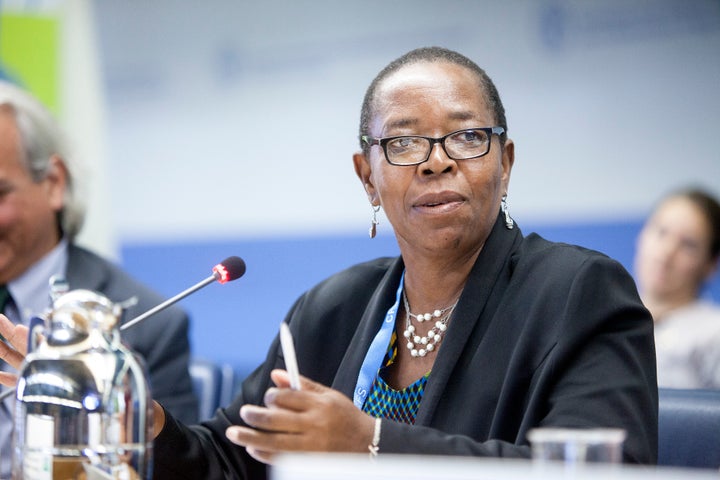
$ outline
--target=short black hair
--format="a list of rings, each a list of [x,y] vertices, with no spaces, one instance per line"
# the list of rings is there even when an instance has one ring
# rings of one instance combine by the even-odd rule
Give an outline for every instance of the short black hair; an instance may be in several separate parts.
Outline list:
[[[362,104],[359,131],[359,136],[367,135],[369,131],[369,125],[373,112],[374,103],[378,86],[390,75],[406,66],[418,63],[446,62],[464,67],[474,73],[477,77],[481,88],[495,117],[495,126],[501,126],[506,131],[500,137],[501,145],[504,145],[508,128],[505,115],[505,110],[496,87],[486,72],[474,62],[460,53],[441,47],[434,46],[415,49],[394,60],[381,70],[368,87]],[[360,145],[367,156],[369,147],[361,140]]]

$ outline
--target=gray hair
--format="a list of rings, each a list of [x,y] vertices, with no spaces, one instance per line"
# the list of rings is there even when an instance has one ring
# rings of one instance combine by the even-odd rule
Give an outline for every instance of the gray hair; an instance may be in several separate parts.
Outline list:
[[[55,155],[62,159],[68,172],[63,207],[59,214],[58,222],[64,236],[72,240],[81,229],[85,215],[85,205],[79,192],[77,182],[80,165],[69,154],[64,134],[55,118],[40,102],[27,92],[8,82],[0,80],[0,110],[13,115],[19,132],[21,160],[35,182],[40,182],[45,178],[49,170],[51,157]]]

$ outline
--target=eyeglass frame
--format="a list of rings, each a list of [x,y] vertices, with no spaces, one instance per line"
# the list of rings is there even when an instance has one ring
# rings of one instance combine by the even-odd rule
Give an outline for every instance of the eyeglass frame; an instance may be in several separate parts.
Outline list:
[[[465,160],[483,157],[489,153],[491,146],[492,134],[500,136],[506,132],[505,128],[501,126],[495,126],[493,127],[479,127],[462,129],[451,132],[441,137],[430,137],[418,135],[402,135],[379,138],[372,137],[368,135],[361,135],[359,139],[370,147],[377,145],[382,148],[386,161],[390,164],[396,166],[416,166],[428,161],[436,143],[440,143],[445,154],[452,160]],[[488,136],[488,148],[484,153],[470,157],[456,158],[452,157],[447,151],[445,145],[446,139],[451,136],[466,131],[476,131],[478,130],[484,131]],[[387,153],[387,144],[391,141],[399,138],[421,138],[430,142],[430,146],[426,158],[422,161],[410,163],[395,163],[390,160]]]

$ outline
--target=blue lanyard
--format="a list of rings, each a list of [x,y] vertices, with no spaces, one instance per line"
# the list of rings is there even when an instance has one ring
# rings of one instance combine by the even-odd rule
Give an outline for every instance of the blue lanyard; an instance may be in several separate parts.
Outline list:
[[[400,299],[403,288],[404,280],[404,271],[400,280],[395,303],[387,312],[385,318],[379,330],[373,340],[367,352],[359,373],[357,383],[354,392],[353,401],[358,408],[362,408],[384,358],[393,332],[397,313],[400,303]]]

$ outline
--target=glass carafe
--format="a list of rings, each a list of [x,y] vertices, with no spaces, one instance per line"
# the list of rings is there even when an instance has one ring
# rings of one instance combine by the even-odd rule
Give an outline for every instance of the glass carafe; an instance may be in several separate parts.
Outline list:
[[[31,323],[29,346],[30,352],[20,370],[16,395],[13,467],[13,478],[18,480],[97,479],[145,479],[151,476],[152,445],[151,441],[152,405],[144,365],[120,340],[119,324],[123,308],[101,295],[87,290],[72,290],[57,297],[50,312],[42,320]]]

